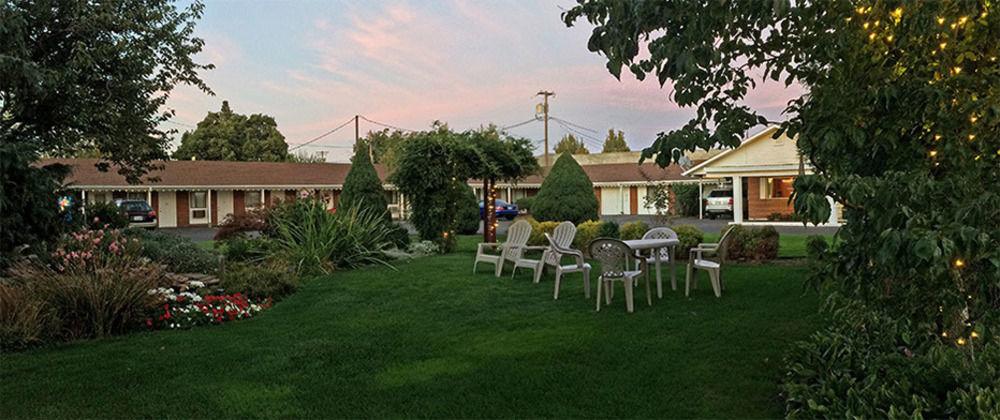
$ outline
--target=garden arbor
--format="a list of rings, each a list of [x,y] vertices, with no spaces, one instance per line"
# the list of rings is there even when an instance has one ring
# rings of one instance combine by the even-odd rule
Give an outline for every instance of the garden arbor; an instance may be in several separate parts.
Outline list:
[[[464,188],[470,178],[482,179],[484,184],[484,241],[495,242],[495,195],[493,188],[497,180],[513,181],[535,172],[538,168],[529,140],[509,136],[501,132],[494,126],[458,133],[453,132],[446,124],[435,122],[431,130],[414,134],[411,138],[402,144],[392,179],[402,193],[409,197],[415,208],[420,208],[425,216],[412,221],[423,239],[438,242],[446,250],[452,249],[458,214],[455,210],[460,203]]]

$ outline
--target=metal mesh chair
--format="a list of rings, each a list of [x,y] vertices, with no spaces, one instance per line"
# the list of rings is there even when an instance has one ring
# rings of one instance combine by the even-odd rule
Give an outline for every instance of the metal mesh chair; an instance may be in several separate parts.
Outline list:
[[[623,242],[619,240],[606,238],[598,238],[590,243],[589,250],[591,257],[599,261],[601,266],[600,275],[598,280],[597,303],[597,311],[600,311],[602,288],[604,288],[605,304],[610,305],[613,294],[613,282],[618,281],[623,282],[626,298],[626,304],[628,312],[634,312],[633,291],[631,285],[635,278],[643,273],[637,270],[633,271],[628,270],[628,259],[632,254],[632,250]],[[651,307],[652,301],[648,276],[646,282],[647,302]]]

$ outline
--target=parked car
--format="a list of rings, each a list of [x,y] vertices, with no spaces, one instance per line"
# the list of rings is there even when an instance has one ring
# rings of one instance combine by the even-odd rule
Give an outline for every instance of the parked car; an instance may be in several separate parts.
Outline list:
[[[496,209],[495,213],[497,218],[502,217],[512,221],[519,213],[518,206],[515,204],[511,204],[496,198],[495,203]],[[484,213],[484,205],[483,201],[479,201],[480,218],[482,218]]]
[[[141,227],[149,229],[153,229],[158,226],[156,213],[149,204],[141,200],[123,200],[118,203],[119,208],[127,215],[130,223],[129,227]]]
[[[733,214],[733,189],[717,189],[710,192],[708,196],[704,201],[705,213],[710,219],[714,219],[720,215],[729,215],[731,218]]]

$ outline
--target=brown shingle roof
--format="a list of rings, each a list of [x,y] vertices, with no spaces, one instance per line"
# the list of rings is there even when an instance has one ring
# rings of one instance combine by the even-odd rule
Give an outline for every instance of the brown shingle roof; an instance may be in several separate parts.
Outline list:
[[[350,168],[350,164],[342,163],[233,162],[222,161],[165,161],[156,163],[165,166],[162,170],[153,171],[148,176],[160,178],[158,182],[147,182],[142,185],[166,187],[205,186],[226,187],[246,186],[253,187],[310,187],[342,185]],[[582,167],[594,183],[644,183],[650,181],[678,181],[695,179],[682,176],[681,170],[676,164],[662,169],[654,163],[648,162],[641,165],[634,163],[625,163],[586,165]],[[101,172],[94,166],[99,159],[45,159],[38,164],[43,165],[56,162],[71,165],[74,170],[65,183],[80,187],[85,186],[104,187],[129,186],[124,177],[117,174],[113,165],[108,172]],[[541,184],[542,176],[534,175],[522,180],[518,184]],[[384,166],[375,165],[379,176],[384,182],[388,174]]]

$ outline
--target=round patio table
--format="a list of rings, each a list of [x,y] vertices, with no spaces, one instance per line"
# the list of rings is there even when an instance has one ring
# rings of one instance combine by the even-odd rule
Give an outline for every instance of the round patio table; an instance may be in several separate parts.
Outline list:
[[[670,252],[669,256],[671,280],[672,289],[676,290],[675,250],[676,246],[680,243],[678,239],[638,239],[634,240],[628,240],[622,241],[634,251],[639,251],[650,250],[654,258],[656,271],[657,297],[662,299],[661,254],[659,250],[663,248],[669,248]]]

